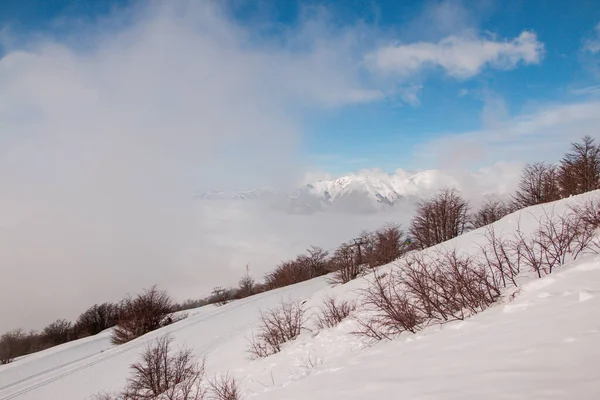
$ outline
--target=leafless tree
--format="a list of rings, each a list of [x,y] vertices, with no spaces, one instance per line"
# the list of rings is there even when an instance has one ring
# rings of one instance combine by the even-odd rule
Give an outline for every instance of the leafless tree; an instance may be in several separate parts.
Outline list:
[[[323,302],[320,308],[320,314],[318,314],[316,323],[319,330],[333,327],[337,325],[349,316],[356,308],[356,304],[351,301],[338,301],[333,297],[326,297]]]
[[[510,208],[500,199],[496,197],[487,197],[484,201],[480,208],[472,217],[472,224],[474,228],[479,228],[493,223],[502,218],[510,213]]]
[[[244,298],[253,295],[255,292],[255,282],[250,274],[248,265],[246,267],[246,272],[244,276],[239,281],[237,293],[237,297]]]
[[[173,302],[166,291],[161,290],[155,285],[135,297],[128,296],[120,303],[119,312],[118,324],[113,332],[112,339],[113,343],[118,344],[122,344],[159,328],[165,325],[169,315],[173,310]]]
[[[584,136],[581,143],[571,143],[571,151],[564,156],[560,163],[557,174],[562,196],[566,197],[583,193],[600,188],[600,146],[589,136]]]
[[[331,260],[331,268],[335,271],[330,281],[334,284],[345,284],[358,277],[363,270],[363,265],[359,264],[358,255],[353,245],[346,243],[341,245],[338,249],[336,249]]]
[[[395,223],[388,223],[374,233],[374,248],[372,258],[372,266],[381,266],[392,262],[401,257],[406,250],[405,245],[405,235],[400,225]]]
[[[328,273],[329,263],[328,256],[328,252],[320,247],[315,246],[311,246],[306,252],[307,253],[299,256],[296,261],[308,272],[310,279],[320,276],[324,275]]]
[[[279,352],[283,344],[296,338],[301,333],[305,323],[305,311],[302,305],[296,300],[291,302],[282,302],[279,307],[261,313],[261,318],[257,334],[252,336],[250,340],[250,347],[249,352],[254,357],[265,357]]]
[[[120,393],[115,395],[104,393],[96,395],[95,400],[200,400],[204,398],[206,392],[202,387],[201,382],[205,373],[205,359],[198,360],[194,355],[191,349],[182,348],[175,352],[171,345],[173,338],[169,336],[162,336],[146,347],[140,361],[130,365],[131,374],[127,381],[126,388]]]
[[[277,266],[275,270],[269,273],[265,277],[265,284],[268,290],[270,290],[298,283],[310,279],[311,274],[304,266],[301,262],[297,262],[297,260],[288,261],[282,262]]]
[[[210,394],[211,399],[216,400],[238,400],[242,399],[241,390],[238,383],[234,377],[228,373],[227,374],[215,377],[209,381],[210,390],[211,396]]]
[[[540,163],[527,164],[522,172],[516,193],[512,197],[512,207],[516,210],[530,206],[558,200],[560,197],[559,187],[557,183],[557,171],[554,165],[538,162]]]
[[[94,335],[117,324],[119,310],[117,305],[111,303],[95,304],[80,315],[75,325],[75,329],[79,336]]]
[[[44,339],[48,344],[50,346],[54,346],[60,344],[65,343],[71,340],[74,336],[74,332],[72,324],[70,321],[63,319],[58,319],[46,327],[44,329],[42,333]]]
[[[25,354],[25,349],[23,348],[24,342],[26,336],[22,329],[18,329],[10,332],[4,333],[0,338],[0,364],[7,364],[13,361],[17,357]]]
[[[204,375],[204,360],[198,361],[190,349],[182,348],[174,354],[171,347],[172,337],[162,336],[151,345],[147,347],[142,356],[142,360],[131,366],[132,373],[128,380],[124,395],[125,400],[136,400],[160,398],[166,400],[197,400],[203,398],[203,392],[200,383]]]
[[[433,198],[427,201],[420,203],[411,224],[410,233],[419,247],[423,249],[443,242],[463,234],[468,227],[468,202],[454,189],[445,189]]]

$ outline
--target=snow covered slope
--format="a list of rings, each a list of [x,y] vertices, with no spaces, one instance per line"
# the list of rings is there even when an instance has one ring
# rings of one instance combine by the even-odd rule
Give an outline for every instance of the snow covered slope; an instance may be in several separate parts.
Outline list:
[[[107,333],[26,357],[8,366],[0,366],[0,400],[17,399],[42,399],[81,400],[101,390],[117,390],[123,386],[128,373],[128,365],[136,361],[145,344],[161,334],[171,332],[177,344],[188,344],[199,355],[207,355],[208,374],[230,372],[240,380],[246,398],[267,399],[478,399],[599,399],[600,392],[600,256],[586,255],[541,279],[524,276],[519,291],[513,300],[506,300],[464,321],[432,326],[416,334],[403,334],[395,340],[365,347],[362,341],[349,333],[355,328],[352,321],[346,321],[334,328],[315,333],[307,332],[285,346],[282,352],[264,359],[251,361],[246,353],[247,337],[256,323],[260,309],[275,306],[283,297],[307,300],[308,314],[316,310],[325,296],[335,295],[341,298],[357,298],[356,290],[367,285],[366,279],[358,279],[345,285],[332,287],[322,278],[234,302],[220,308],[206,307],[194,310],[189,318],[121,346],[113,347],[107,343]],[[535,218],[546,212],[562,212],[569,204],[593,197],[600,197],[600,191],[539,207],[533,207],[508,216],[494,224],[497,232],[515,231],[518,220],[525,235],[535,229]],[[468,252],[477,250],[477,245],[483,242],[482,230],[476,230],[443,245]]]

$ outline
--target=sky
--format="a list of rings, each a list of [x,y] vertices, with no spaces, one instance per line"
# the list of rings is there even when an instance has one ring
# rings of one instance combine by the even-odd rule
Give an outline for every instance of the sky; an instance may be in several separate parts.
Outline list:
[[[16,326],[36,327],[62,315],[71,318],[92,302],[118,299],[124,294],[158,282],[181,297],[199,297],[215,286],[235,283],[249,262],[258,276],[311,243],[332,246],[363,228],[373,228],[390,215],[366,218],[276,216],[263,209],[239,209],[239,204],[214,211],[199,207],[190,200],[199,192],[264,187],[292,187],[310,177],[331,177],[366,169],[388,171],[421,169],[515,171],[501,166],[540,160],[556,162],[572,142],[586,134],[600,139],[600,6],[597,1],[580,0],[575,7],[564,1],[322,1],[176,0],[172,1],[11,0],[0,2],[0,255],[0,296],[1,331]],[[15,313],[9,301],[21,297],[28,314]]]

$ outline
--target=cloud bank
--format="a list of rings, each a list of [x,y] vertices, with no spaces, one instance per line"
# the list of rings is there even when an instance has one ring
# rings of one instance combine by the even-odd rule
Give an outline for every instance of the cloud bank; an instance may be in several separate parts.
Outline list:
[[[301,137],[295,108],[299,105],[318,108],[369,100],[378,96],[377,91],[363,89],[353,68],[340,63],[349,39],[334,32],[317,39],[318,20],[306,21],[279,43],[250,41],[248,33],[232,20],[225,9],[215,7],[213,2],[176,1],[172,2],[144,2],[89,25],[78,26],[78,36],[62,36],[40,33],[25,37],[13,36],[4,40],[5,54],[0,60],[0,248],[1,331],[20,326],[35,327],[61,316],[70,318],[96,301],[116,300],[126,293],[156,283],[187,296],[201,296],[232,273],[232,264],[242,272],[247,260],[225,257],[214,243],[214,220],[222,224],[243,224],[231,210],[214,219],[214,211],[198,210],[192,196],[203,190],[286,185],[300,178]],[[291,40],[305,39],[306,45],[299,50]],[[263,224],[260,220],[253,220],[250,227]],[[20,305],[18,313],[13,307],[16,300]],[[334,46],[340,50],[334,54],[329,51]],[[251,236],[247,228],[237,230]]]

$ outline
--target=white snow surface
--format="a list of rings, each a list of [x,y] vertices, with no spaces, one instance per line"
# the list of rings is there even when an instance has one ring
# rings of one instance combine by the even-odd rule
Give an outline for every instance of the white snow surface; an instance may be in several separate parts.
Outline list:
[[[377,343],[369,347],[351,333],[355,323],[349,319],[334,328],[318,332],[307,332],[285,346],[282,352],[264,359],[251,360],[247,352],[247,339],[257,322],[260,310],[275,306],[283,299],[307,300],[308,316],[316,312],[324,297],[334,295],[341,299],[357,299],[357,289],[366,287],[368,279],[358,279],[345,285],[331,287],[324,277],[234,302],[221,307],[210,306],[191,310],[189,318],[120,346],[110,345],[109,331],[25,357],[0,368],[0,400],[17,399],[40,399],[83,400],[100,391],[118,391],[125,384],[129,365],[138,359],[145,346],[158,336],[171,332],[176,345],[190,345],[198,356],[207,356],[207,375],[230,372],[240,381],[245,398],[259,399],[536,399],[600,399],[600,255],[585,255],[540,280],[524,273],[517,294],[466,320],[429,327],[416,334],[403,334],[393,341]],[[494,224],[497,232],[513,232],[520,221],[520,229],[527,234],[536,228],[535,217],[547,212],[561,213],[569,204],[600,196],[599,191],[542,206],[536,206],[508,216]],[[484,242],[481,229],[442,244],[468,253],[475,251]]]

